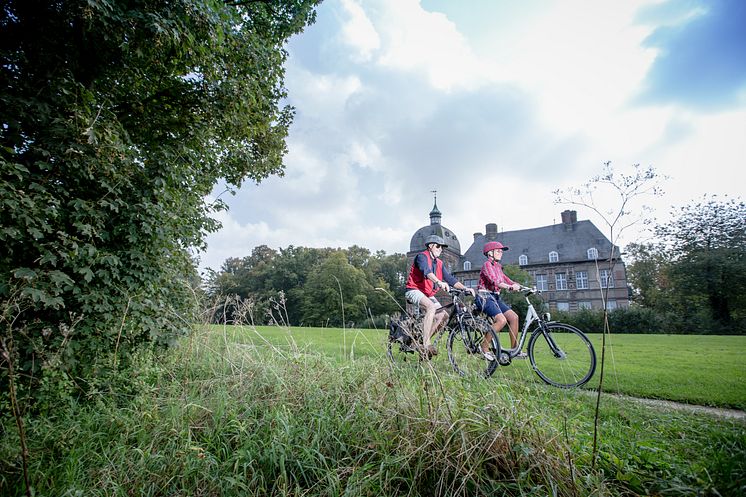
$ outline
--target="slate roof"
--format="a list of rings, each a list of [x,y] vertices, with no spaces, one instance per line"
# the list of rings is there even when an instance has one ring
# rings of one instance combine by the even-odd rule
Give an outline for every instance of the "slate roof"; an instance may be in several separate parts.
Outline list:
[[[526,255],[528,259],[528,265],[541,264],[549,264],[549,255],[550,251],[557,251],[559,258],[557,263],[588,261],[587,250],[594,246],[598,251],[598,260],[608,259],[611,248],[611,243],[592,222],[585,220],[556,224],[542,227],[520,230],[500,232],[493,236],[484,235],[480,233],[475,234],[474,242],[464,254],[461,262],[470,261],[473,268],[480,268],[487,258],[482,254],[482,248],[486,242],[496,240],[508,246],[510,250],[503,252],[502,263],[519,265],[519,255]],[[615,257],[619,258],[619,248],[615,247]]]

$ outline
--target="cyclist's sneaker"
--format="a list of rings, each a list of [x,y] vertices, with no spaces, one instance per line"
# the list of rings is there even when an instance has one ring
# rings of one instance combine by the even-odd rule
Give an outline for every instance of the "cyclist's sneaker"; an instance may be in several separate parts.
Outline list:
[[[488,361],[492,362],[496,360],[496,358],[492,351],[487,350],[489,351],[482,351],[482,356]]]
[[[527,353],[523,352],[521,352],[515,356],[514,359],[527,359],[528,357]]]

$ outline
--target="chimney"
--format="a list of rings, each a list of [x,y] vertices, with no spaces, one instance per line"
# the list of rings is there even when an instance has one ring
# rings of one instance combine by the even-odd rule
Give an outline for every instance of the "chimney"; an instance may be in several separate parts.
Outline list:
[[[577,214],[575,210],[564,210],[561,214],[562,223],[567,231],[573,231],[574,225],[577,221]]]
[[[479,232],[477,232],[473,234],[474,242],[475,242],[483,235]]]
[[[486,225],[486,234],[487,238],[492,239],[498,238],[497,237],[497,224],[495,223],[490,223]]]

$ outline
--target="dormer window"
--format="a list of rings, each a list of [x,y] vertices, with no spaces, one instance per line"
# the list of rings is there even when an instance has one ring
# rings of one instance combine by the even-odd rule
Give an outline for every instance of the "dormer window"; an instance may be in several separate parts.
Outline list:
[[[523,254],[519,256],[519,265],[527,265],[528,263],[528,257],[524,254]]]
[[[463,268],[465,271],[470,270],[471,270],[472,266],[471,262],[469,261],[465,261],[463,264]]]
[[[598,250],[594,247],[592,247],[587,250],[587,258],[590,260],[594,260],[598,259]]]
[[[549,262],[558,262],[559,258],[558,252],[554,251],[551,251],[549,254]]]

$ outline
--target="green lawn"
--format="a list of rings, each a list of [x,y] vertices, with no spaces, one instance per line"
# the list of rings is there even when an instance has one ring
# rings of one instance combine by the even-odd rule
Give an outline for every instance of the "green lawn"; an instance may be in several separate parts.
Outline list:
[[[639,397],[666,399],[696,404],[746,409],[746,336],[645,335],[613,334],[607,338],[604,390]],[[311,350],[342,360],[352,360],[366,356],[385,361],[386,331],[330,328],[298,328],[231,326],[213,326],[213,333],[224,335],[228,341],[257,345],[271,345],[281,350],[295,353]],[[531,370],[529,361],[515,361],[511,366],[499,368],[491,381],[522,381],[534,384],[540,380]],[[445,371],[450,370],[445,351],[445,336],[438,345],[441,353],[435,360],[435,366]],[[601,355],[601,334],[590,334],[600,362]],[[587,387],[596,387],[600,376],[600,367]],[[508,339],[504,332],[500,338]]]

